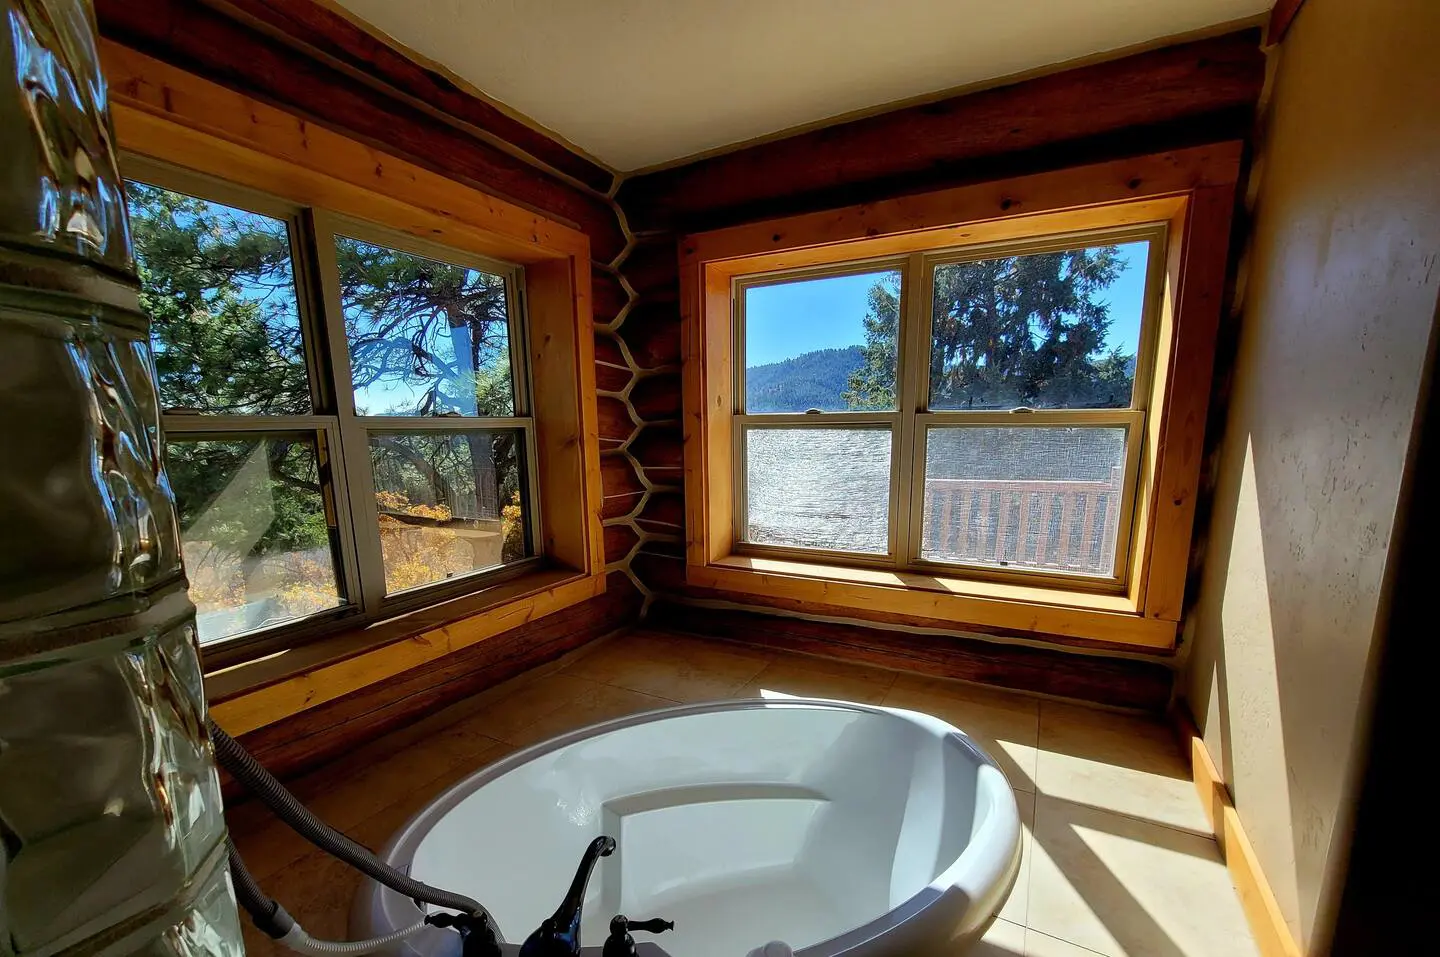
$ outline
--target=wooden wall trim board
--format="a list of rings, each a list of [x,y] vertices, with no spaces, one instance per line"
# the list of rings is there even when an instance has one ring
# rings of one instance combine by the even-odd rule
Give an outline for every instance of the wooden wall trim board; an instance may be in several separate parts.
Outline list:
[[[604,576],[586,576],[458,621],[393,642],[359,655],[321,666],[211,706],[211,717],[231,735],[241,735],[401,674],[601,594],[606,589]]]
[[[215,703],[211,713],[232,734],[242,734],[380,682],[604,593],[605,585],[590,245],[585,233],[397,158],[109,41],[102,41],[102,58],[112,83],[112,110],[120,149],[225,179],[293,201],[376,222],[425,238],[527,265],[531,362],[536,388],[534,408],[544,551],[551,570],[493,590],[496,600],[458,621],[441,617],[467,602],[448,603],[337,638],[348,649],[337,657]],[[372,647],[368,633],[383,635]]]
[[[1224,185],[1202,185],[1191,191],[1183,219],[1172,232],[1172,261],[1168,267],[1167,297],[1175,297],[1168,307],[1177,319],[1162,330],[1162,345],[1171,361],[1157,361],[1157,369],[1165,369],[1166,379],[1155,384],[1163,390],[1159,407],[1163,410],[1150,446],[1155,465],[1151,494],[1145,497],[1148,551],[1146,572],[1133,578],[1136,589],[1145,588],[1140,604],[1147,618],[1178,622],[1182,614],[1210,398],[1235,199],[1235,182]]]
[[[300,202],[318,205],[362,219],[377,221],[421,237],[463,246],[479,253],[526,264],[562,255],[588,255],[588,238],[582,231],[306,121],[290,113],[113,42],[101,40],[101,59],[111,86],[111,107],[120,147]]]
[[[1235,807],[1229,790],[1191,717],[1180,703],[1172,710],[1172,720],[1180,745],[1190,762],[1195,786],[1262,957],[1300,957],[1302,952],[1285,919]]]
[[[800,617],[814,620],[931,635],[969,637],[1000,642],[1039,643],[1104,654],[1137,654],[1162,661],[1168,653],[1163,648],[1138,646],[1132,642],[1118,643],[1094,638],[1032,629],[1019,633],[1012,627],[945,617],[935,617],[886,610],[869,604],[861,606],[800,599],[788,594],[772,595],[748,591],[742,594],[703,587],[685,581],[683,560],[662,558],[651,554],[637,555],[636,564],[643,573],[656,576],[652,563],[666,561],[680,570],[670,573],[677,581],[667,580],[661,594],[676,601],[701,607],[723,607],[785,617]]]
[[[1230,221],[1244,144],[1232,141],[912,195],[829,211],[756,222],[688,236],[679,242],[686,524],[685,583],[704,590],[852,607],[1029,633],[1053,634],[1164,651],[1173,649],[1182,610],[1230,232]],[[1103,600],[1075,591],[1025,589],[929,575],[927,587],[913,587],[905,573],[830,569],[773,560],[741,562],[733,555],[733,329],[732,282],[740,276],[942,248],[1156,222],[1165,223],[1169,238],[1147,428],[1126,594]]]
[[[1020,597],[1001,597],[1008,584],[997,584],[995,594],[964,593],[961,588],[976,592],[980,583],[956,579],[950,582],[951,589],[919,588],[905,584],[905,574],[879,573],[896,579],[894,584],[871,581],[844,580],[838,575],[825,575],[789,570],[795,563],[768,561],[738,568],[724,561],[688,566],[685,581],[697,588],[736,597],[758,596],[789,599],[797,603],[857,607],[915,619],[948,620],[956,630],[972,626],[1021,634],[1046,634],[1088,639],[1096,644],[1169,651],[1174,645],[1177,623],[1148,618],[1135,612],[1049,603]]]
[[[623,581],[616,581],[603,594],[441,657],[436,657],[379,682],[366,685],[239,736],[241,743],[276,776],[289,777],[335,758],[374,738],[407,726],[440,709],[550,662],[600,637],[630,624],[638,613],[641,595]]]
[[[1010,644],[954,635],[918,634],[857,624],[766,615],[742,609],[694,605],[662,598],[652,606],[648,621],[667,629],[870,665],[1092,703],[1162,714],[1169,700],[1172,676],[1166,663],[1135,656],[1100,656],[1026,644]]]
[[[1224,114],[1231,118],[1218,126],[1232,137],[1246,134],[1263,83],[1264,64],[1259,31],[1253,29],[1161,49],[835,125],[627,179],[617,195],[633,230],[700,229],[796,210],[797,202],[813,209],[845,205],[871,196],[842,197],[845,189],[882,180],[889,194],[925,188],[938,173],[953,182],[968,179],[960,167],[983,159],[1004,156],[1013,170],[1020,155],[1060,144],[1169,123],[1168,136],[1204,128],[1209,138],[1226,138],[1203,119]],[[1158,137],[1148,136],[1149,146],[1127,151],[1153,151]],[[1074,163],[1074,148],[1066,147],[1071,156],[1051,165]]]

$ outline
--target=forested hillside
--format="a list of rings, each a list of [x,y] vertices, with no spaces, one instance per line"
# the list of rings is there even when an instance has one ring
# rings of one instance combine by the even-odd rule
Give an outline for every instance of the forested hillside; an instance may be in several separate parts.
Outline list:
[[[843,396],[852,374],[858,371],[863,363],[862,347],[857,345],[848,348],[817,350],[781,362],[747,368],[746,374],[747,412],[803,412],[812,408],[828,411],[843,411],[849,408]]]

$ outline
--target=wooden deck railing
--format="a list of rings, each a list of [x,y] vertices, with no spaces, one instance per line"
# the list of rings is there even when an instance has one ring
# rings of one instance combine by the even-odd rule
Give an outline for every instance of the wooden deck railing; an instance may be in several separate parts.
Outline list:
[[[1023,481],[952,479],[929,479],[925,482],[922,557],[935,560],[1030,567],[1094,574],[1110,574],[1115,558],[1117,515],[1123,499],[1119,469],[1113,469],[1109,481]]]

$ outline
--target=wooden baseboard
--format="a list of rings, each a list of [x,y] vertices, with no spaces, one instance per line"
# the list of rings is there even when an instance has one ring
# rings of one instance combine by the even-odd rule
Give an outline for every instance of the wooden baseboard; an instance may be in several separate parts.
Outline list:
[[[1262,957],[1300,957],[1302,952],[1287,924],[1234,805],[1231,795],[1192,718],[1183,706],[1177,706],[1172,715],[1176,732],[1184,751],[1189,755],[1193,780]]]

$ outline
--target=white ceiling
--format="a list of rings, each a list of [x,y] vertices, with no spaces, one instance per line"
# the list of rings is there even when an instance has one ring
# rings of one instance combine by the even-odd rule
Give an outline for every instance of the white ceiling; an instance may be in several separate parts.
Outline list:
[[[622,172],[648,167],[836,116],[1246,18],[1268,10],[1275,0],[337,0],[357,16],[506,105]]]

